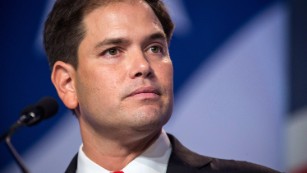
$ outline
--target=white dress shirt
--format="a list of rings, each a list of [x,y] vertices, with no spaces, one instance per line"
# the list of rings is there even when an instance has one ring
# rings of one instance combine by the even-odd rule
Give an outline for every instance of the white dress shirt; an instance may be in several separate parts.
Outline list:
[[[157,140],[139,156],[133,160],[127,165],[123,169],[124,173],[166,173],[167,166],[168,162],[171,152],[171,145],[168,137],[165,131],[163,129],[162,132]],[[83,145],[81,145],[79,149],[78,156],[77,170],[76,173],[108,173],[113,172],[100,166],[93,161],[88,158],[82,149]]]

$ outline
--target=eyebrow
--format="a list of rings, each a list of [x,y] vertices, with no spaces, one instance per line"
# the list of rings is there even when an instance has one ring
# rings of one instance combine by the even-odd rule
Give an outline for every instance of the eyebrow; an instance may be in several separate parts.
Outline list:
[[[131,41],[127,40],[129,39],[118,37],[120,38],[107,38],[104,40],[96,44],[95,49],[97,49],[103,46],[108,45],[124,45],[122,44],[126,45],[130,43]],[[162,32],[158,32],[154,33],[150,35],[146,38],[145,38],[144,42],[150,41],[153,40],[165,40],[166,42],[166,35]]]
[[[161,32],[156,32],[158,33],[155,33],[151,35],[146,39],[144,40],[155,40],[159,39],[166,40],[166,35],[165,34]]]
[[[95,47],[95,49],[99,49],[98,48],[103,46],[106,45],[113,45],[128,44],[129,42],[129,40],[122,38],[108,38],[98,43]]]

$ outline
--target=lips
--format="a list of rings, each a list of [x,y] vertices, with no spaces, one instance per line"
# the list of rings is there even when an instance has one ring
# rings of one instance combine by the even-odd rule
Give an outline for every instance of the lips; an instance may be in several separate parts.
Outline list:
[[[130,97],[141,95],[145,97],[147,96],[148,97],[151,95],[156,95],[160,96],[161,94],[160,90],[156,87],[151,86],[147,86],[145,87],[141,87],[136,89],[127,96]]]

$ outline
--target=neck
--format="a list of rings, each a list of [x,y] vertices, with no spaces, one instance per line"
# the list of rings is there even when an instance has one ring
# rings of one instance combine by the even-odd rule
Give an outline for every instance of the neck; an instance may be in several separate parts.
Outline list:
[[[161,133],[161,129],[157,129],[159,130],[148,132],[135,132],[130,134],[126,132],[121,135],[116,131],[116,137],[110,134],[106,135],[88,130],[81,130],[82,137],[83,143],[83,150],[86,155],[93,161],[97,164],[108,170],[121,170],[129,163],[141,154],[158,138]],[[86,127],[82,129],[87,129]]]

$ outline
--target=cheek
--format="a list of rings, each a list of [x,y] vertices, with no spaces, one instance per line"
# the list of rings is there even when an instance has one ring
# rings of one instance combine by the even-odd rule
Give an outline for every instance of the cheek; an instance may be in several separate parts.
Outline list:
[[[96,101],[92,99],[94,99],[99,95],[104,94],[104,90],[103,89],[107,87],[103,85],[106,83],[103,81],[106,81],[100,73],[99,71],[95,70],[93,70],[94,67],[91,68],[87,68],[87,70],[84,70],[80,69],[79,73],[78,73],[76,86],[78,94],[79,101],[81,105],[85,103],[85,104],[91,102],[91,103]],[[96,97],[92,97],[95,96],[97,96]]]
[[[91,104],[100,104],[112,106],[110,105],[114,104],[114,105],[118,104],[118,102],[121,92],[123,89],[123,82],[124,80],[116,69],[112,68],[106,68],[98,67],[97,70],[93,70],[91,74],[87,76],[86,77],[85,81],[87,83],[83,83],[83,87],[85,87],[88,92],[89,93],[83,93],[88,95],[84,97],[92,97],[87,99],[91,99],[92,102],[95,102]]]
[[[173,67],[171,62],[166,62],[168,63],[163,63],[158,65],[158,70],[157,68],[155,72],[157,76],[157,80],[158,79],[160,85],[163,89],[165,93],[165,99],[169,100],[166,102],[172,102],[173,96]]]
[[[167,61],[169,62],[165,62],[162,66],[159,67],[160,71],[160,74],[163,79],[166,84],[167,82],[167,84],[171,89],[173,86],[173,67],[171,61]]]
[[[84,75],[81,81],[81,78],[78,85],[78,92],[79,108],[83,115],[89,115],[94,116],[96,120],[100,118],[97,117],[104,117],[102,113],[102,112],[106,112],[107,115],[108,110],[109,110],[115,107],[118,103],[117,97],[118,93],[116,92],[116,88],[118,87],[116,83],[111,76],[105,76],[91,73],[93,74],[89,75]]]

